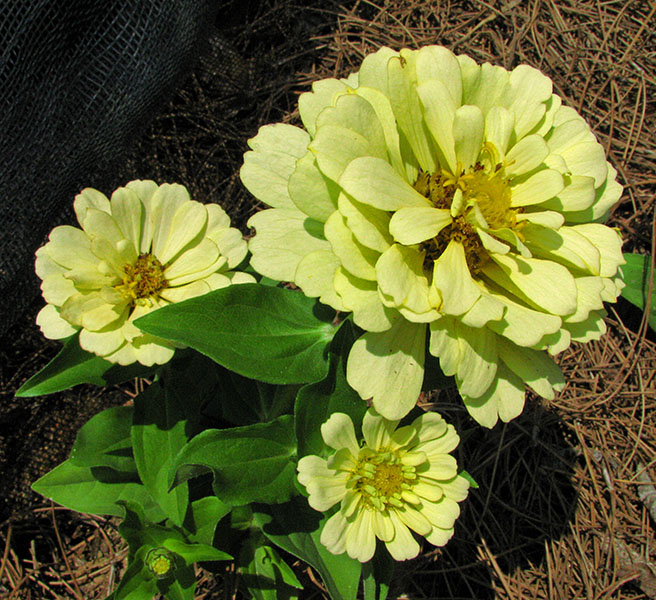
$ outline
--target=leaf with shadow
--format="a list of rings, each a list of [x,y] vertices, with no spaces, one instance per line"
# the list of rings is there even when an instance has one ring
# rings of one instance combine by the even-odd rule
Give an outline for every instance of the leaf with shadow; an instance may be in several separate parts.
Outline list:
[[[283,504],[254,506],[254,524],[260,528],[266,537],[279,547],[311,565],[321,576],[332,598],[339,598],[343,600],[356,600],[362,564],[345,554],[337,555],[332,554],[320,543],[320,532],[327,518],[320,513],[311,509],[304,497],[297,496],[287,503]]]

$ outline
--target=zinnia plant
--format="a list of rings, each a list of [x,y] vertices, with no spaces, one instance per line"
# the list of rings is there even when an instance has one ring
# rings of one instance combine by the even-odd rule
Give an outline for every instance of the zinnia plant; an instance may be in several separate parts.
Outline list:
[[[252,266],[267,277],[296,283],[306,294],[341,311],[352,312],[354,321],[364,332],[350,351],[347,381],[386,418],[399,419],[415,405],[423,381],[426,348],[439,359],[443,373],[454,376],[467,409],[478,422],[489,427],[517,416],[523,409],[526,383],[542,397],[551,398],[565,383],[552,357],[575,341],[583,342],[598,338],[605,331],[603,301],[615,301],[621,288],[615,275],[623,260],[619,233],[601,223],[622,194],[615,172],[585,121],[554,94],[551,80],[525,64],[510,72],[433,45],[416,51],[382,49],[364,59],[359,72],[344,80],[324,79],[299,98],[299,113],[305,129],[284,124],[265,126],[251,142],[241,173],[243,183],[261,201],[273,208],[257,213],[248,223],[257,231],[250,244]]]
[[[453,536],[453,525],[460,512],[458,503],[466,498],[469,484],[466,478],[458,474],[456,461],[449,453],[458,445],[459,439],[452,425],[448,425],[438,413],[424,413],[407,426],[396,429],[399,421],[389,421],[371,409],[365,414],[362,425],[364,445],[357,443],[353,422],[344,413],[334,413],[320,429],[325,443],[336,451],[327,461],[313,454],[304,457],[298,462],[299,481],[308,489],[310,506],[319,511],[326,511],[338,503],[340,508],[326,523],[321,534],[321,542],[334,554],[346,553],[353,558],[365,563],[373,557],[376,547],[376,538],[382,539],[394,560],[404,560],[416,557],[421,548],[409,530],[414,531],[436,546],[443,546]]]
[[[36,318],[46,337],[65,340],[62,351],[18,390],[19,397],[53,393],[81,384],[114,385],[144,377],[141,393],[92,417],[80,430],[68,459],[34,483],[34,490],[71,510],[120,518],[119,531],[129,545],[127,569],[107,600],[194,599],[196,562],[234,561],[233,571],[254,598],[297,597],[302,586],[278,550],[294,555],[317,570],[331,599],[355,600],[362,588],[367,598],[384,598],[392,576],[391,561],[416,557],[422,537],[437,547],[448,543],[473,480],[451,456],[460,438],[439,414],[414,407],[421,390],[432,388],[436,357],[444,374],[453,376],[469,413],[485,427],[517,416],[523,409],[526,385],[548,399],[565,383],[552,357],[573,342],[595,339],[604,332],[603,302],[615,300],[622,286],[617,274],[622,258],[619,233],[601,223],[622,191],[588,125],[554,93],[549,78],[524,65],[509,72],[432,46],[416,51],[382,49],[364,59],[360,71],[344,80],[323,79],[298,100],[304,128],[283,124],[264,126],[250,143],[240,175],[247,188],[268,207],[249,220],[256,233],[248,244],[220,206],[192,201],[183,185],[133,181],[108,197],[88,187],[76,197],[74,207],[80,227],[58,226],[37,254],[36,269],[47,305]]]
[[[217,204],[204,205],[191,199],[183,186],[176,184],[158,185],[151,181],[133,181],[113,192],[111,200],[95,189],[86,188],[75,199],[74,208],[81,229],[70,226],[58,226],[51,232],[48,243],[36,252],[36,272],[42,280],[41,289],[47,304],[38,315],[37,321],[44,335],[51,339],[67,338],[79,331],[79,344],[85,350],[96,354],[111,362],[127,365],[137,361],[144,365],[162,364],[171,359],[177,344],[143,332],[133,325],[134,320],[153,310],[235,283],[255,282],[250,274],[231,271],[246,257],[247,247],[240,232],[230,226],[230,219]]]

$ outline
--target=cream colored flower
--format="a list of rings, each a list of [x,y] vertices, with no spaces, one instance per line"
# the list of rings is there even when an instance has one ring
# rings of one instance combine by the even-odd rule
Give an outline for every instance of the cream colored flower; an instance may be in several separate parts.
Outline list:
[[[138,361],[144,365],[161,364],[171,359],[175,347],[173,343],[142,332],[132,323],[135,319],[157,308],[193,297],[235,283],[254,282],[249,274],[231,271],[246,257],[247,245],[239,231],[230,227],[230,219],[218,205],[191,201],[187,189],[177,184],[158,185],[151,181],[134,181],[115,191],[110,200],[97,190],[86,188],[75,199],[74,207],[80,227],[60,226],[52,230],[48,242],[36,252],[36,273],[42,280],[41,290],[47,303],[37,317],[37,322],[45,336],[52,339],[65,338],[79,331],[80,347],[110,361],[125,365]]]
[[[443,372],[454,377],[470,414],[487,427],[517,416],[524,406],[525,384],[548,399],[563,385],[562,375],[550,356],[567,348],[571,341],[594,340],[605,332],[603,302],[616,300],[621,284],[615,277],[623,260],[619,233],[601,223],[622,194],[615,172],[585,121],[553,92],[551,79],[525,64],[510,71],[455,54],[440,46],[396,52],[385,48],[365,58],[359,72],[345,80],[323,79],[299,99],[299,112],[306,130],[282,124],[262,127],[245,156],[241,177],[253,195],[272,207],[255,215],[248,224],[257,230],[249,245],[255,270],[275,279],[295,282],[304,292],[339,310],[352,312],[355,323],[367,332],[355,344],[348,361],[348,382],[364,398],[372,398],[377,411],[389,418],[400,418],[414,406],[422,384],[425,348],[439,358]]]
[[[442,546],[452,537],[454,523],[460,513],[459,503],[467,497],[469,482],[458,474],[456,460],[449,454],[460,442],[453,425],[449,425],[436,413],[424,413],[408,426],[397,428],[398,422],[385,419],[370,408],[365,415],[362,428],[365,444],[358,444],[351,419],[343,413],[334,413],[320,429],[325,443],[336,451],[328,460],[312,455],[301,458],[298,464],[298,479],[309,491],[309,504],[316,510],[324,512],[339,503],[339,509],[326,523],[321,534],[321,542],[334,554],[347,552],[349,556],[362,562],[370,560],[375,552],[376,538],[383,541],[394,559],[405,560],[417,556],[420,547],[410,530],[424,537],[433,545]]]

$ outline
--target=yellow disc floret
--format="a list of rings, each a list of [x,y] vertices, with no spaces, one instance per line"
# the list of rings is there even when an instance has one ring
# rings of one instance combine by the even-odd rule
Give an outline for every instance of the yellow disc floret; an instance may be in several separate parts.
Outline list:
[[[385,510],[388,504],[399,507],[403,506],[402,497],[402,492],[409,489],[416,478],[415,467],[404,465],[395,453],[387,452],[382,452],[370,456],[366,456],[360,460],[354,472],[355,480],[355,489],[359,491],[366,505],[373,509]]]
[[[452,210],[453,222],[439,232],[437,236],[422,243],[420,247],[424,253],[424,268],[429,276],[434,263],[446,249],[450,241],[454,240],[462,244],[470,272],[473,276],[479,272],[489,257],[473,224],[472,211],[477,210],[477,214],[484,219],[485,223],[478,223],[490,231],[506,228],[514,229],[518,227],[516,216],[519,209],[512,209],[511,204],[511,190],[508,180],[504,176],[504,164],[497,162],[498,153],[492,144],[487,142],[481,153],[483,162],[478,162],[466,171],[459,164],[455,174],[445,169],[438,169],[433,173],[420,172],[413,186],[416,190],[427,198],[435,208]],[[456,207],[453,206],[457,194],[458,200]]]
[[[116,288],[128,296],[135,302],[139,300],[157,297],[162,290],[167,288],[169,284],[164,274],[164,268],[160,261],[153,254],[141,254],[133,264],[125,264],[124,271],[123,283]]]

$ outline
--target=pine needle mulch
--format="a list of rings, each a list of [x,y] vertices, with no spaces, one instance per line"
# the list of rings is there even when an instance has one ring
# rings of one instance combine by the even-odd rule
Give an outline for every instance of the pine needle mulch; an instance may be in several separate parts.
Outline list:
[[[259,125],[280,120],[297,122],[296,99],[317,78],[344,75],[357,67],[364,55],[384,44],[396,48],[436,43],[507,68],[526,62],[553,78],[555,91],[589,120],[626,190],[610,219],[625,237],[625,251],[654,254],[656,176],[656,5],[653,1],[535,0],[482,1],[362,0],[297,3],[290,0],[225,1],[216,32],[203,59],[177,95],[138,142],[115,185],[137,177],[184,183],[200,200],[221,202],[244,232],[246,218],[258,208],[239,184],[238,171],[247,138],[255,134]],[[436,599],[578,599],[595,600],[656,598],[656,492],[650,482],[656,481],[656,336],[641,313],[622,300],[608,311],[608,333],[600,341],[571,347],[558,358],[568,385],[551,403],[529,396],[525,412],[515,421],[486,432],[474,427],[453,390],[442,390],[423,399],[445,414],[462,433],[459,460],[480,484],[467,501],[451,542],[443,550],[426,546],[420,558],[398,566],[389,598]],[[102,408],[129,401],[132,388],[103,390],[87,387],[41,399],[13,399],[14,390],[56,353],[56,344],[43,342],[29,314],[9,332],[0,348],[0,468],[4,489],[0,533],[0,597],[22,599],[102,599],[112,590],[125,566],[126,546],[116,531],[116,521],[81,515],[48,505],[29,491],[29,483],[65,458],[79,426]],[[198,598],[242,598],[230,569],[213,574],[199,569]],[[296,562],[297,571],[305,587],[302,598],[327,598],[315,573]]]

